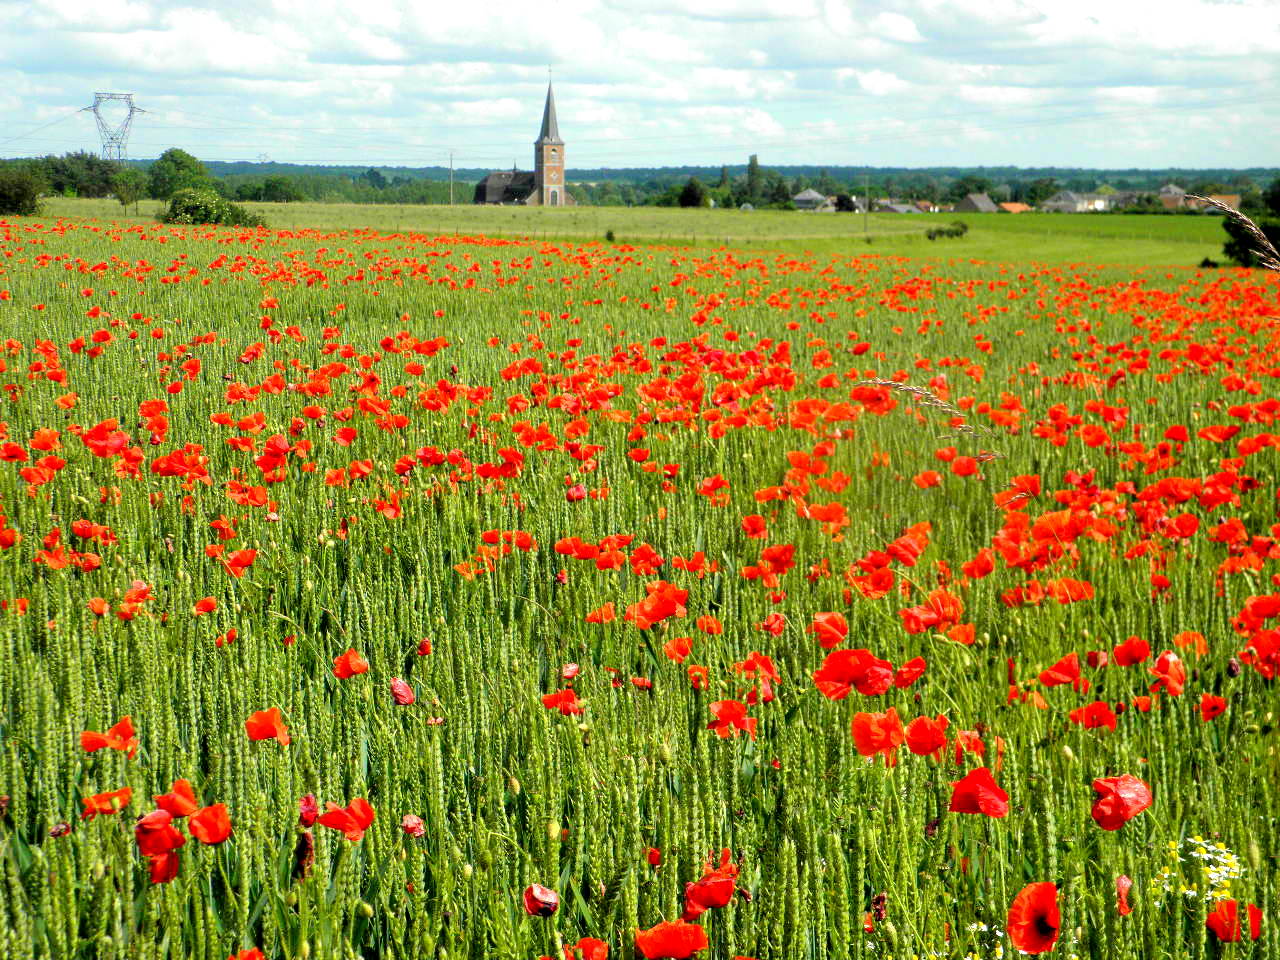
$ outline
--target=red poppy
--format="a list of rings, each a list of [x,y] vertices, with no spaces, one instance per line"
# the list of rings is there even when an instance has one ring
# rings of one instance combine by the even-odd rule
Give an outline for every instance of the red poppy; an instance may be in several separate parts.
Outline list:
[[[1182,694],[1184,689],[1186,676],[1185,668],[1180,658],[1174,652],[1166,650],[1159,655],[1154,666],[1148,671],[1158,679],[1150,687],[1152,694],[1163,690],[1171,696],[1178,696]]]
[[[768,534],[767,525],[765,519],[761,516],[757,514],[752,514],[744,517],[741,522],[741,527],[746,536],[751,539],[764,539]]]
[[[1202,693],[1200,705],[1200,714],[1203,721],[1208,722],[1225,712],[1227,708],[1227,702],[1224,698],[1207,693]]]
[[[290,744],[290,737],[287,727],[282,721],[279,708],[274,707],[266,710],[254,712],[245,722],[245,728],[250,741],[260,741],[274,738],[282,745]]]
[[[898,688],[908,688],[917,680],[924,675],[927,664],[923,657],[917,656],[905,662],[899,666],[893,677],[893,685]]]
[[[1143,662],[1150,656],[1151,650],[1147,641],[1136,636],[1131,636],[1112,650],[1112,658],[1117,665],[1126,667]]]
[[[688,960],[694,953],[707,949],[710,945],[705,931],[701,926],[681,920],[662,922],[647,930],[635,930],[635,946],[647,960]]]
[[[583,704],[578,699],[575,691],[572,687],[541,696],[541,702],[546,708],[559,710],[565,716],[583,714]]]
[[[317,819],[320,824],[343,832],[347,839],[353,842],[360,840],[375,818],[375,811],[364,798],[354,798],[347,807],[343,808],[332,802],[325,803],[327,811]]]
[[[160,808],[166,810],[173,818],[182,818],[194,813],[199,809],[190,782],[184,779],[174,780],[171,792],[167,794],[154,796],[154,800]]]
[[[896,750],[904,741],[904,729],[895,707],[889,707],[887,711],[880,713],[859,712],[855,714],[852,723],[852,734],[859,753],[863,756],[874,756],[880,752],[884,755],[886,766],[896,766]]]
[[[1206,925],[1220,942],[1238,942],[1242,940],[1243,931],[1239,911],[1239,903],[1233,899],[1219,901],[1213,911],[1207,916]],[[1255,904],[1249,904],[1246,911],[1249,925],[1249,940],[1257,940],[1261,934],[1262,911]]]
[[[134,829],[136,841],[140,852],[145,856],[159,855],[181,847],[186,844],[186,838],[172,826],[172,817],[166,810],[155,810],[138,819]]]
[[[334,659],[333,675],[339,679],[347,679],[359,674],[366,673],[370,667],[368,663],[354,648],[350,648]]]
[[[1079,725],[1086,729],[1105,727],[1113,731],[1117,728],[1117,716],[1108,703],[1102,701],[1098,701],[1070,711],[1069,716],[1070,721]]]
[[[831,649],[840,645],[848,636],[848,626],[846,618],[838,612],[820,612],[813,615],[813,621],[807,629],[809,633],[813,634],[823,649]]]
[[[132,788],[125,787],[117,790],[98,794],[82,798],[82,803],[85,808],[81,815],[82,819],[91,820],[96,816],[101,814],[106,815],[115,814],[129,804],[132,794]]]
[[[915,718],[907,724],[904,733],[904,741],[910,752],[916,755],[933,755],[935,760],[942,761],[947,741],[946,732],[949,722],[946,716],[938,715],[935,719],[924,716]]]
[[[691,652],[692,637],[672,637],[663,644],[662,651],[669,659],[681,665]]]
[[[755,740],[758,719],[747,716],[747,706],[738,700],[722,700],[709,704],[709,710],[716,719],[707,724],[707,729],[714,730],[720,738],[736,737],[739,731],[745,730]]]
[[[1131,775],[1126,774],[1114,777],[1094,779],[1093,788],[1099,795],[1091,810],[1092,817],[1102,829],[1110,831],[1118,830],[1124,824],[1150,806],[1152,802],[1152,795],[1146,783]]]
[[[412,705],[416,700],[416,696],[412,687],[400,678],[392,678],[390,685],[391,694],[395,703],[399,705]]]
[[[235,955],[228,956],[227,960],[266,960],[261,950],[257,948],[251,948],[239,951]]]
[[[1121,917],[1131,914],[1132,910],[1128,900],[1128,895],[1133,883],[1132,879],[1123,874],[1116,877],[1115,884],[1117,900],[1117,911]]]
[[[996,784],[989,769],[985,767],[979,767],[972,771],[959,781],[952,782],[953,794],[948,808],[950,812],[982,814],[995,818],[1004,818],[1009,811],[1008,794]]]
[[[840,700],[848,696],[851,688],[866,696],[876,696],[884,693],[892,686],[894,678],[892,664],[873,655],[867,649],[838,649],[827,655],[822,665],[813,675],[814,682],[820,692],[829,699]]]
[[[548,917],[555,913],[560,905],[559,895],[553,890],[535,883],[525,888],[523,892],[523,907],[530,916]]]
[[[139,744],[130,717],[126,715],[106,732],[83,731],[80,738],[82,748],[89,754],[104,748],[112,749],[127,753],[130,760],[136,756]]]
[[[189,821],[189,828],[192,835],[204,845],[219,845],[231,836],[232,828],[226,804],[219,803],[203,808],[193,815]]]
[[[1028,884],[1019,892],[1010,906],[1006,926],[1013,946],[1021,952],[1034,954],[1047,952],[1053,949],[1059,934],[1060,918],[1056,884],[1047,881]]]

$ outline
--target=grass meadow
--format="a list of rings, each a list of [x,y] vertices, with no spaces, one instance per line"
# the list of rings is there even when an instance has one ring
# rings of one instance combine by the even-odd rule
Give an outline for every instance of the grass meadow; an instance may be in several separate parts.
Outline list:
[[[534,240],[602,241],[613,230],[616,242],[700,248],[773,249],[826,255],[859,252],[948,261],[973,259],[1002,262],[1099,263],[1122,265],[1196,266],[1205,258],[1220,260],[1225,234],[1217,216],[1005,214],[870,215],[663,208],[582,207],[561,209],[458,205],[454,207],[307,203],[285,204],[244,204],[275,229],[335,229],[425,233],[435,235],[483,235]],[[45,201],[48,216],[142,223],[153,222],[163,205],[157,201],[141,201],[135,217],[124,216],[116,201],[51,198]],[[964,238],[928,241],[926,230],[963,220],[970,229]]]
[[[1280,277],[1188,268],[1216,243],[1205,222],[1152,217],[1148,242],[1139,218],[1098,218],[1127,236],[1056,232],[1051,250],[1176,250],[1144,267],[1047,261],[1031,217],[984,222],[947,250],[1001,250],[1016,264],[909,258],[943,248],[889,233],[902,221],[874,218],[875,242],[765,251],[809,237],[732,233],[733,249],[641,245],[642,228],[672,233],[680,213],[581,211],[514,220],[504,239],[506,210],[454,209],[337,211],[348,225],[306,226],[335,208],[283,207],[264,231],[106,221],[107,209],[54,203],[104,219],[0,221],[0,956],[50,958],[359,958],[821,960],[1014,956],[1017,950],[1080,958],[1277,958],[1279,550]],[[582,227],[584,242],[533,238],[531,224]],[[743,215],[708,213],[689,221],[717,228]],[[854,220],[786,215],[815,229]]]

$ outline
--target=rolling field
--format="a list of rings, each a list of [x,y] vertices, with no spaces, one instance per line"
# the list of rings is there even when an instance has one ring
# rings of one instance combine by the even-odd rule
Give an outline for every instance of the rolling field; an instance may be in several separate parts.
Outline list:
[[[244,204],[277,229],[334,229],[424,233],[434,235],[481,235],[544,240],[603,241],[611,229],[617,242],[701,248],[766,249],[831,254],[874,253],[961,262],[971,259],[999,262],[1100,263],[1120,265],[1194,266],[1206,257],[1219,261],[1225,236],[1220,218],[1158,215],[1112,216],[1041,214],[1003,214],[869,215],[851,214],[822,214],[781,211],[689,210],[650,207],[561,209],[475,206],[397,206],[311,203],[281,204]],[[152,223],[163,205],[156,201],[141,202],[138,217],[125,217],[115,200],[46,199],[47,215],[74,219]],[[928,241],[925,231],[960,220],[971,228],[964,238]]]
[[[299,204],[262,231],[55,219],[0,221],[0,421],[0,956],[54,958],[401,958],[803,960],[936,957],[1278,958],[1280,555],[1279,445],[1280,278],[1258,272],[1067,263],[1031,266],[1041,247],[1011,216],[953,243],[958,258],[989,233],[1019,265],[903,258],[913,241],[886,233],[842,253],[762,227],[737,250],[599,243],[597,220],[580,242],[481,236],[512,211],[426,208],[420,234],[377,207],[361,230],[274,223],[325,213]],[[1137,218],[1098,218],[1132,235],[1068,237],[1062,250],[1144,243]],[[1216,241],[1169,217],[1184,233],[1155,241],[1193,263]]]

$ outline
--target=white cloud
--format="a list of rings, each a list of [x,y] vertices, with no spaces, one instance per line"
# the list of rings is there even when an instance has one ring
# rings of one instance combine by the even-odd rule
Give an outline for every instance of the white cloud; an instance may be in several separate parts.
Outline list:
[[[572,158],[615,166],[739,162],[756,149],[771,162],[1122,165],[1152,162],[1210,165],[1266,165],[1280,153],[1280,34],[1274,0],[1168,0],[1156,15],[1143,5],[1105,0],[707,0],[559,0],[549,17],[533,17],[515,0],[424,6],[414,0],[176,0],[176,6],[159,0],[0,0],[0,137],[31,135],[0,146],[0,155],[95,148],[96,132],[88,115],[72,115],[100,89],[131,91],[149,112],[135,121],[132,155],[153,156],[173,144],[214,160],[251,157],[264,152],[279,160],[401,163],[452,148],[470,156],[526,164],[541,112],[549,64],[554,67],[560,122]],[[933,134],[939,118],[949,118],[946,138]],[[61,117],[48,131],[30,131]]]

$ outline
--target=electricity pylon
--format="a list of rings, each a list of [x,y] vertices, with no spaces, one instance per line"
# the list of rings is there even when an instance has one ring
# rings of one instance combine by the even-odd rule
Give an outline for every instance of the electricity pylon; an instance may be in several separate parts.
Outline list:
[[[102,157],[107,160],[124,161],[128,138],[134,116],[145,111],[135,105],[132,93],[115,93],[97,92],[92,106],[83,109],[93,111],[102,142]],[[112,101],[121,101],[128,109],[128,113],[122,121],[114,125],[103,116],[102,105]]]

